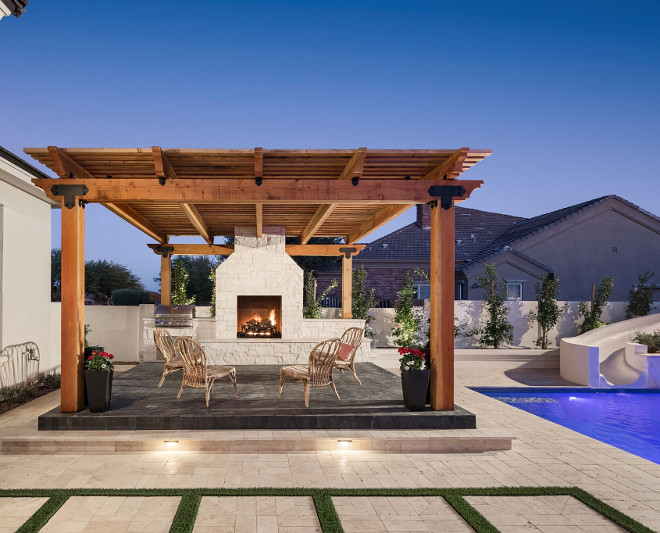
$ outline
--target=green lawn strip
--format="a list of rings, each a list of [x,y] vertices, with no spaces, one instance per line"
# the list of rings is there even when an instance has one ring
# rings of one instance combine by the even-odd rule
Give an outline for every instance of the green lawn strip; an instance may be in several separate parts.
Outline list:
[[[201,491],[197,490],[186,490],[183,493],[175,516],[170,529],[170,533],[192,533],[198,512],[201,499]]]
[[[323,533],[344,533],[343,528],[332,499],[332,495],[330,491],[319,490],[314,492],[312,496],[316,510],[318,519]]]
[[[68,496],[63,494],[54,494],[21,526],[16,533],[35,533],[39,531],[64,504],[68,500]]]
[[[499,533],[499,530],[467,501],[461,494],[456,491],[446,491],[443,497],[454,510],[458,514],[478,533]]]
[[[587,492],[574,486],[570,491],[572,496],[621,527],[633,533],[653,533],[653,530],[647,527],[625,514],[619,511],[602,501],[596,498]]]

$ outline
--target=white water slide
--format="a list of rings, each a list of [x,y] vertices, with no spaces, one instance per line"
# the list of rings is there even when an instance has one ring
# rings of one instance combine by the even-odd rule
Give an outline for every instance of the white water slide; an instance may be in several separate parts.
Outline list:
[[[560,373],[563,378],[578,384],[592,387],[653,388],[660,388],[660,354],[647,354],[646,346],[631,342],[631,338],[638,332],[649,332],[660,329],[660,313],[610,324],[576,337],[561,339],[560,348]]]

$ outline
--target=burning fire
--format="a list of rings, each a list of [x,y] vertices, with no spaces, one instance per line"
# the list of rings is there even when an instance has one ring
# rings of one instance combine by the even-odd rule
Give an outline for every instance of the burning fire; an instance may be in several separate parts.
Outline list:
[[[244,329],[248,330],[244,332],[249,336],[271,336],[276,330],[277,323],[276,322],[276,313],[275,309],[271,309],[268,319],[262,319],[261,314],[256,314],[245,323]],[[251,324],[255,326],[259,329],[262,327],[266,329],[256,331],[250,328]]]
[[[277,326],[275,318],[275,309],[270,310],[269,319],[270,320],[273,327]]]

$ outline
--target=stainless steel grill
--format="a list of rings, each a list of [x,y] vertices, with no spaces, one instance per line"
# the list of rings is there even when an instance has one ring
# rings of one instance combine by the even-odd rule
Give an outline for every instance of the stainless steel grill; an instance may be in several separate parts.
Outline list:
[[[192,327],[193,317],[193,310],[194,306],[190,305],[180,305],[176,306],[168,305],[157,305],[155,312],[155,327]]]

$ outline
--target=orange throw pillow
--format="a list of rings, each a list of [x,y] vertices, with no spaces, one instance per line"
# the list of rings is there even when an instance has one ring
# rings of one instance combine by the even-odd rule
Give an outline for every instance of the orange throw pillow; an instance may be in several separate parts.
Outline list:
[[[350,355],[353,349],[352,345],[346,343],[342,343],[341,347],[337,356],[337,358],[341,360],[346,361]]]

